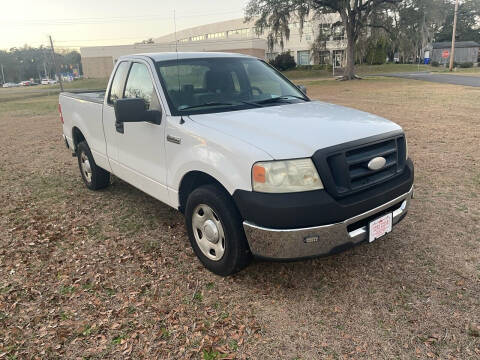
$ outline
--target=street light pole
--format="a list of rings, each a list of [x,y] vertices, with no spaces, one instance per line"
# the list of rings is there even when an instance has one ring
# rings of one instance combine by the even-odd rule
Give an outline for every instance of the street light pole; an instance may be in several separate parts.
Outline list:
[[[56,64],[55,54],[52,37],[50,36],[49,36],[52,53],[53,58],[53,62],[55,69],[56,75],[57,75],[61,91],[62,92],[64,91],[61,76],[59,73],[58,68]]]
[[[1,64],[1,69],[3,81],[3,85],[5,83],[5,79],[4,70],[3,64]]]
[[[449,71],[452,71],[453,69],[454,58],[455,46],[455,42],[456,30],[457,20],[458,8],[459,0],[456,0],[455,5],[454,15],[454,19],[452,35],[452,41],[451,50],[449,67]]]

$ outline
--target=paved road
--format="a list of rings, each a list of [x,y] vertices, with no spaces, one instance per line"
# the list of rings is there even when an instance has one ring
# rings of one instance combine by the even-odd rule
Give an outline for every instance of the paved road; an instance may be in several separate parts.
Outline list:
[[[444,83],[476,87],[480,87],[480,76],[457,75],[451,74],[439,74],[427,72],[416,72],[412,73],[393,73],[381,74],[381,76],[395,77],[433,82]]]

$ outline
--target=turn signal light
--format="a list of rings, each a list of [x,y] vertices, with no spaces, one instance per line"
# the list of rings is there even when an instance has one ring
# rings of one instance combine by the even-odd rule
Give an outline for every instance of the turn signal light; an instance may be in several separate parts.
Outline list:
[[[254,165],[253,168],[253,180],[258,183],[265,183],[265,174],[266,172],[264,167],[259,165]]]

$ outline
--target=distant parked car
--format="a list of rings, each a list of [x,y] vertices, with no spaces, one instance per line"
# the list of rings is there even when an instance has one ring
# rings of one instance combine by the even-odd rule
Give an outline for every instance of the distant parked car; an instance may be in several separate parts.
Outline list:
[[[17,87],[19,86],[18,84],[9,82],[10,83],[7,83],[3,84],[3,88]]]
[[[56,84],[57,82],[57,80],[49,79],[42,79],[41,82],[42,85],[47,85]]]
[[[32,82],[30,81],[23,81],[18,84],[21,86],[31,86]]]

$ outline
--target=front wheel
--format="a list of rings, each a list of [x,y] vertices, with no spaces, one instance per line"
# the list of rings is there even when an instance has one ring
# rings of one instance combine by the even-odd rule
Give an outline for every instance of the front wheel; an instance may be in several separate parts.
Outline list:
[[[187,229],[190,242],[195,253],[205,267],[217,275],[227,276],[239,271],[248,265],[252,257],[245,236],[240,215],[229,195],[217,185],[205,185],[194,190],[188,198],[185,212]]]

